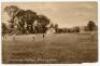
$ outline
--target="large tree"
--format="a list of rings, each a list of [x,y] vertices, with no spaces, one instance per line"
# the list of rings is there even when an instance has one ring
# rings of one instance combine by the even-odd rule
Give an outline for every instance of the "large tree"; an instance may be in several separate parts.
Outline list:
[[[16,16],[15,19],[15,23],[17,24],[18,28],[18,30],[22,31],[22,33],[25,33],[27,30],[29,33],[33,33],[33,25],[35,21],[36,19],[37,21],[37,16],[36,12],[34,12],[30,10],[25,10],[27,11],[23,10],[20,10]]]
[[[8,13],[7,14],[11,17],[14,17],[20,9],[16,6],[12,5],[10,6],[8,6],[4,8],[4,11]]]
[[[46,16],[42,15],[38,15],[38,20],[37,18],[38,24],[38,25],[41,29],[42,32],[40,33],[45,33],[47,29],[47,25],[51,22],[50,21]]]
[[[34,32],[33,28],[34,26],[34,22],[37,21],[37,25],[35,26],[35,30],[37,30],[37,32],[44,33],[45,33],[45,32],[47,29],[47,27],[46,27],[49,23],[50,21],[46,16],[42,15],[37,15],[37,13],[31,10],[26,10],[20,9],[16,6],[12,6],[14,5],[10,6],[7,6],[5,9],[5,10],[11,18],[10,22],[9,23],[11,24],[11,28],[16,28],[17,25],[17,30],[23,32],[21,33],[26,33],[26,31],[29,33],[33,33]]]
[[[24,10],[20,10],[16,15],[14,19],[14,25],[17,26],[17,31],[23,33],[25,33],[25,26],[24,28],[26,18],[25,17],[25,11]]]
[[[34,32],[33,31],[33,27],[32,29],[34,21],[37,19],[37,15],[36,12],[34,12],[30,10],[26,10],[26,11],[22,9],[20,9],[16,6],[13,5],[5,7],[4,11],[8,13],[7,14],[10,16],[8,17],[12,17],[11,18],[9,22],[11,25],[10,24],[11,28],[15,29],[15,26],[17,26],[17,30],[23,33],[25,33],[27,31],[30,33]],[[12,29],[12,31],[13,31],[13,30]]]
[[[10,19],[8,23],[11,24],[9,26],[10,32],[13,32],[14,26],[14,18],[15,18],[17,13],[18,13],[20,9],[16,6],[12,5],[5,7],[4,10],[8,15],[11,19]]]
[[[33,25],[35,21],[36,21],[38,17],[36,12],[30,10],[26,10],[25,13],[25,19],[26,17],[25,21],[27,25],[27,28],[28,32],[33,33],[34,29],[33,31]]]
[[[96,29],[96,25],[93,21],[89,21],[87,25],[88,30],[91,31],[95,30]]]
[[[42,15],[38,15],[37,24],[39,25],[36,26],[36,30],[39,30],[36,32],[43,33],[43,39],[45,35],[45,33],[47,30],[48,29],[47,26],[50,22],[50,21],[46,16]]]

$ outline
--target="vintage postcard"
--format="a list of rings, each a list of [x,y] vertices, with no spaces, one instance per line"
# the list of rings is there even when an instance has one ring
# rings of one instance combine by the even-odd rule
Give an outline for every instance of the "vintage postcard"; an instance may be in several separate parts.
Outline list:
[[[94,63],[98,62],[98,21],[97,17],[98,15],[97,2],[12,2],[6,3],[8,2],[2,2],[1,8],[2,7],[1,13],[2,35],[2,63],[5,64],[61,64],[87,63]]]

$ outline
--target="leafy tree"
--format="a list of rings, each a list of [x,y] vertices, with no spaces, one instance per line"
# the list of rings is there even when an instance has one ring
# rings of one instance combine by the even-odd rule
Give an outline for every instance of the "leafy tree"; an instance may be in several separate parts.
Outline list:
[[[11,31],[12,32],[14,28],[15,30],[16,25],[17,26],[17,30],[23,33],[26,33],[28,30],[29,33],[33,33],[34,32],[33,27],[35,27],[36,31],[41,33],[45,33],[45,32],[47,29],[47,27],[46,27],[49,23],[50,21],[46,16],[42,15],[37,15],[37,13],[33,11],[29,10],[26,10],[26,11],[17,7],[18,6],[10,5],[12,6],[8,6],[4,9],[5,11],[5,13],[6,11],[11,18],[9,22],[10,23]],[[38,25],[34,26],[34,22],[37,21],[37,24]]]
[[[57,34],[58,31],[58,24],[55,24],[55,30]]]
[[[14,17],[19,10],[20,9],[16,6],[12,5],[10,6],[8,6],[4,8],[4,11],[8,13],[7,14],[11,17]]]
[[[38,25],[41,26],[42,30],[41,34],[42,33],[45,33],[47,29],[47,27],[46,27],[50,22],[50,21],[46,16],[42,15],[38,15]]]
[[[4,8],[4,11],[9,15],[7,16],[11,17],[10,21],[9,22],[10,26],[9,24],[10,30],[8,31],[13,32],[14,26],[14,19],[16,15],[19,11],[20,10],[17,6],[11,5],[12,6],[8,6]]]
[[[89,21],[87,25],[88,30],[91,31],[95,30],[96,29],[96,25],[93,21]]]
[[[14,25],[17,25],[18,30],[22,32],[22,33],[26,33],[27,30],[30,34],[31,33],[33,32],[33,25],[34,21],[38,18],[35,17],[37,17],[36,13],[30,10],[25,10],[27,11],[23,10],[19,10],[19,11],[14,18]]]
[[[55,28],[55,26],[52,22],[52,25],[51,23],[49,28]]]
[[[5,23],[2,23],[2,35],[4,36],[7,32],[7,27]]]
[[[30,10],[26,10],[25,12],[25,16],[26,20],[25,21],[27,25],[27,30],[31,33],[33,33],[33,26],[34,22],[38,19],[37,13]]]
[[[74,32],[80,32],[80,28],[77,26],[75,27],[74,28]]]
[[[50,21],[46,16],[42,15],[38,15],[38,20],[37,18],[38,27],[37,25],[38,29],[37,30],[42,33],[43,33],[43,39],[45,35],[45,33],[47,30],[48,29],[47,26],[50,22]]]

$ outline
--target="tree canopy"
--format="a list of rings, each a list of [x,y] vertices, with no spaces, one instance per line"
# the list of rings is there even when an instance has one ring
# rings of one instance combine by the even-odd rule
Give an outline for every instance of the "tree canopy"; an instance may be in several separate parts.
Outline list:
[[[96,25],[93,21],[89,21],[87,25],[88,30],[91,31],[95,30],[96,29]]]
[[[17,6],[12,5],[10,6],[5,7],[4,11],[5,9],[5,13],[6,11],[8,13],[9,17],[13,18],[10,20],[10,24],[11,23],[14,30],[14,26],[17,26],[18,31],[21,31],[23,33],[27,33],[25,32],[32,33],[36,31],[42,33],[43,33],[47,30],[46,26],[50,23],[50,21],[47,16],[41,15],[37,15],[37,13],[31,10],[24,10],[17,7]],[[34,23],[36,20],[38,25],[36,26],[34,26]],[[35,27],[35,29],[32,28]]]

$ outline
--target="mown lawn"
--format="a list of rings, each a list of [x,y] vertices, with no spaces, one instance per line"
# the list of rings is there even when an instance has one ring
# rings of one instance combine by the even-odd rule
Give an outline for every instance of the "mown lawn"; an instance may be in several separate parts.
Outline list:
[[[97,52],[98,47],[97,42],[97,35],[96,33],[92,34],[88,33],[68,33],[64,34],[56,34],[46,35],[44,39],[43,38],[41,34],[37,35],[33,36],[35,35],[30,35],[24,36],[26,35],[21,36],[20,34],[20,36],[16,36],[16,39],[13,39],[12,36],[8,36],[7,39],[2,40],[2,45],[3,49],[2,47],[3,53],[2,51],[3,56],[2,54],[3,60],[2,58],[4,64],[5,63],[74,63],[91,62],[97,62],[97,57],[98,59],[97,55],[99,54],[97,54],[98,50]]]

